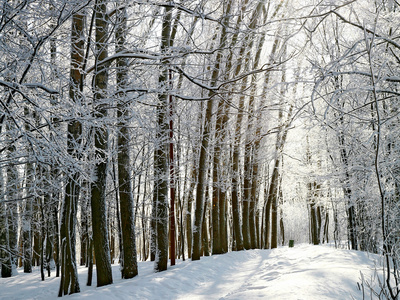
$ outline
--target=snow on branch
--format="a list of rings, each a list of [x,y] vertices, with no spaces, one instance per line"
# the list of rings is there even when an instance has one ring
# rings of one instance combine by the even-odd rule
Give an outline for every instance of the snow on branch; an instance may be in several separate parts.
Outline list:
[[[276,67],[282,64],[284,62],[280,62],[276,64],[266,64],[260,68],[249,72],[247,72],[229,80],[220,83],[219,85],[215,86],[210,86],[202,83],[197,80],[186,73],[180,68],[176,66],[174,68],[177,72],[196,85],[204,89],[215,92],[221,89],[223,86],[234,83],[241,80],[246,77],[259,73],[272,71],[276,69]]]
[[[38,83],[27,83],[29,84],[24,84],[25,87],[33,89],[41,89],[48,93],[52,95],[57,94],[59,94],[59,91],[49,88],[42,84]]]
[[[336,10],[332,10],[331,12],[344,22],[360,29],[370,34],[372,34],[377,38],[381,39],[385,41],[398,49],[400,49],[400,44],[396,43],[395,41],[384,36],[380,35],[373,30],[366,28],[366,27],[359,24],[353,22],[349,20],[344,17],[338,12]]]
[[[38,107],[38,104],[37,104],[29,98],[26,94],[21,91],[19,87],[20,85],[14,82],[8,82],[1,80],[0,81],[0,86],[3,86],[8,88],[14,92],[16,92],[18,93],[26,100],[31,104],[36,107]],[[8,101],[5,103],[2,102],[2,104],[5,108],[9,103],[10,101]],[[2,123],[1,121],[0,123]]]
[[[102,65],[107,64],[117,59],[124,58],[140,59],[147,60],[156,60],[165,59],[166,57],[156,53],[148,54],[150,53],[126,52],[120,52],[110,56],[94,65],[88,69],[86,73],[89,73],[93,71],[98,67]]]
[[[200,19],[216,22],[221,24],[220,20],[210,17],[208,13],[207,15],[198,9],[192,10],[183,6],[183,5],[176,3],[172,1],[161,3],[152,2],[147,0],[148,1],[136,1],[137,4],[143,4],[152,5],[169,8],[174,8],[184,12],[195,17],[202,18]]]
[[[371,74],[371,73],[359,71],[342,71],[338,72],[330,72],[323,77],[333,76],[331,77],[342,75],[359,75],[367,77],[372,77]],[[374,76],[374,79],[377,79],[382,80],[387,82],[400,83],[400,77],[398,76],[380,76],[379,78],[376,76]]]

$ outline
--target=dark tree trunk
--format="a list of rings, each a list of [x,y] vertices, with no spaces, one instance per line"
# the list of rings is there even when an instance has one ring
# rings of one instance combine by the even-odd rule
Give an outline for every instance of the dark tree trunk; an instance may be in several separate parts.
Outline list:
[[[80,188],[79,183],[80,177],[76,170],[72,170],[72,173],[67,178],[64,201],[61,211],[60,229],[61,251],[61,276],[59,294],[60,298],[64,294],[70,294],[80,292],[75,261],[75,236],[76,210]],[[81,102],[80,86],[82,85],[82,71],[84,52],[84,42],[82,38],[84,35],[85,15],[83,11],[72,16],[71,33],[71,41],[70,82],[69,95],[72,101],[77,103]],[[68,134],[67,139],[67,150],[69,155],[78,160],[81,159],[81,155],[75,146],[81,144],[82,124],[77,120],[73,120],[68,123],[67,130]],[[57,211],[54,207],[53,214],[54,227],[58,226],[57,221]],[[55,246],[56,255],[56,262],[58,262],[57,256],[59,248]]]
[[[155,184],[153,198],[152,225],[153,235],[154,250],[155,270],[158,272],[163,271],[167,269],[168,255],[168,183],[166,177],[168,173],[167,148],[166,150],[165,136],[162,136],[161,132],[167,133],[168,127],[168,123],[165,122],[165,109],[158,109],[158,124],[162,126],[157,135],[157,140],[164,140],[162,144],[157,146],[154,155],[154,164]]]
[[[322,222],[321,211],[321,207],[319,204],[316,209],[317,217],[317,233],[318,243],[321,243],[321,232]]]
[[[32,271],[32,248],[31,223],[32,205],[32,201],[33,200],[29,199],[25,201],[25,214],[23,217],[22,224],[23,254],[23,259],[24,273],[31,273]]]
[[[97,160],[95,167],[96,180],[92,183],[91,192],[91,205],[94,253],[96,258],[97,282],[98,287],[113,283],[111,265],[110,252],[107,228],[106,182],[108,167],[106,153],[108,146],[108,133],[105,125],[93,129],[95,153]],[[107,6],[106,8],[107,1],[99,0],[95,6],[95,24],[96,28],[95,35],[96,62],[102,61],[106,59],[108,55],[107,48],[108,37]],[[107,64],[97,65],[95,72],[93,81],[94,95],[94,117],[99,119],[100,123],[107,115],[107,108],[104,102],[106,95],[108,83],[108,68]]]
[[[81,236],[80,234],[81,240],[80,265],[83,266],[87,266],[87,257],[88,241],[89,237],[88,228],[88,216],[87,209],[90,207],[86,204],[86,200],[84,196],[81,202]]]
[[[204,205],[203,214],[202,234],[202,251],[201,251],[204,256],[210,256],[209,245],[209,236],[207,222],[208,205],[209,193],[207,192],[206,191],[207,195]]]
[[[51,225],[51,215],[50,213],[49,217],[46,222],[46,237],[45,254],[46,268],[48,277],[52,276],[51,275],[51,267],[52,261],[54,261],[52,257],[53,251],[53,247],[52,243],[53,239],[53,229]]]
[[[212,120],[215,91],[209,91],[209,100],[207,104],[202,137],[202,142],[200,148],[200,154],[198,172],[198,179],[197,184],[194,222],[193,239],[192,260],[199,260],[201,253],[201,238],[203,219],[203,211],[205,194],[207,186],[207,177],[209,165],[208,155],[210,142],[214,133],[212,129],[213,127]],[[212,70],[210,86],[215,86],[218,82],[223,62],[223,55],[222,50],[219,50],[216,55],[214,66]],[[227,28],[226,23],[223,25],[219,43],[220,49],[224,49],[227,43]],[[224,5],[224,14],[226,14],[223,22],[227,22],[229,20],[227,16],[231,10],[232,4],[231,0]]]
[[[252,170],[251,179],[251,190],[250,195],[251,199],[249,209],[250,210],[249,215],[250,238],[251,248],[253,249],[257,248],[259,243],[257,239],[258,235],[258,199],[257,195],[258,185],[258,171],[257,152],[258,150],[256,146],[253,152]]]
[[[62,243],[62,251],[61,276],[59,296],[80,292],[75,256],[75,235],[76,213],[78,199],[79,187],[77,183],[79,179],[79,175],[75,173],[74,178],[69,178],[66,188],[65,198],[61,215],[61,220],[60,235]]]
[[[195,202],[195,210],[194,221],[192,253],[191,260],[199,260],[201,255],[201,247],[202,243],[201,239],[203,219],[203,212],[205,199],[206,182],[208,166],[208,153],[211,130],[212,125],[211,122],[213,107],[213,100],[209,100],[207,104],[204,128],[202,141],[200,151],[199,165],[198,172],[198,179],[196,191]]]
[[[278,195],[279,173],[279,166],[280,162],[279,159],[276,159],[275,164],[273,171],[269,189],[268,200],[271,204],[271,243],[270,245],[271,249],[277,248],[278,244]],[[268,220],[264,221],[268,223]]]
[[[285,234],[284,227],[283,214],[281,209],[280,211],[280,229],[281,241],[281,245],[284,246],[285,242]]]
[[[9,236],[7,220],[7,208],[5,203],[1,203],[0,206],[0,244],[2,247],[0,248],[1,276],[3,278],[12,277],[12,265],[10,248],[9,241]],[[0,181],[2,176],[0,174]]]
[[[315,204],[312,201],[310,204],[310,225],[311,237],[311,241],[314,245],[318,245],[319,244],[317,224],[317,220]]]
[[[325,216],[324,230],[323,237],[323,243],[329,243],[329,211],[327,210],[326,209]]]
[[[44,281],[45,279],[45,275],[44,271],[45,263],[45,255],[44,257],[45,245],[46,229],[45,222],[44,205],[42,202],[40,205],[40,253],[40,262],[41,280]],[[48,196],[47,194],[44,201],[48,202]]]
[[[227,219],[227,207],[228,203],[227,198],[226,191],[225,189],[221,189],[219,195],[219,209],[220,214],[219,219],[220,245],[221,249],[221,253],[227,253],[228,251],[228,240]]]
[[[238,189],[239,185],[238,180],[239,182],[239,175],[236,173],[235,175],[235,170],[238,171],[239,161],[238,162],[239,155],[238,150],[234,152],[234,156],[233,160],[234,174],[232,178],[232,212],[233,222],[232,226],[233,226],[235,246],[236,251],[244,250],[243,242],[242,231],[240,219],[240,212],[239,193]]]
[[[215,148],[214,153],[213,181],[212,202],[211,213],[212,211],[212,254],[221,254],[222,252],[221,242],[220,227],[220,209],[219,192],[220,188],[219,187],[220,183],[218,181],[218,171],[220,162],[219,161],[220,153],[221,149],[218,142]]]
[[[189,189],[187,202],[186,221],[186,233],[187,239],[188,257],[190,260],[192,253],[192,218],[193,196],[193,192],[196,186],[195,180],[197,177],[197,169],[193,168],[190,186]]]
[[[122,104],[118,102],[118,118],[119,122],[118,143],[118,181],[121,219],[123,261],[121,262],[122,266],[121,271],[122,278],[128,279],[132,278],[138,274],[137,261],[135,227],[135,219],[133,205],[133,196],[131,188],[129,166],[131,165],[129,155],[129,142],[130,138],[128,121],[129,119],[129,108],[124,106],[125,101],[123,92],[119,93]],[[118,10],[116,36],[117,47],[116,52],[118,53],[125,50],[127,23],[126,7],[124,6]],[[127,86],[128,82],[128,75],[127,70],[129,61],[125,58],[119,58],[117,61],[117,87],[123,91]]]
[[[88,255],[87,259],[88,263],[88,274],[86,286],[90,286],[92,285],[93,267],[93,242],[92,238],[89,238],[88,245]]]
[[[157,121],[156,142],[154,154],[154,163],[155,185],[153,193],[153,216],[155,224],[155,246],[155,271],[160,272],[167,269],[168,259],[168,250],[169,246],[168,239],[168,212],[169,208],[168,201],[168,150],[167,139],[169,135],[169,125],[167,117],[168,101],[169,76],[168,66],[169,62],[163,59],[163,68],[160,73],[158,78],[159,86],[165,90],[158,95],[158,102],[156,110],[157,114]],[[161,50],[163,53],[169,49],[170,43],[172,11],[168,6],[165,10],[162,25],[162,33]]]
[[[155,261],[156,257],[157,239],[157,208],[156,210],[157,204],[157,199],[158,191],[156,193],[155,189],[157,188],[158,189],[160,185],[156,184],[154,188],[153,194],[152,205],[151,217],[150,226],[150,259],[151,261]],[[156,172],[155,175],[155,182],[157,182]],[[156,158],[156,152],[153,157]]]
[[[31,227],[33,239],[32,256],[32,265],[37,267],[40,266],[40,258],[41,248],[40,250],[41,243],[40,224],[41,226],[40,215],[40,199],[38,196],[34,201],[32,218],[31,223]],[[38,165],[38,169],[40,168]]]
[[[242,220],[243,224],[242,228],[243,236],[243,244],[245,249],[251,249],[250,224],[251,222],[252,226],[254,223],[250,221],[250,207],[253,200],[251,197],[251,162],[252,164],[251,157],[251,147],[246,142],[245,149],[244,175],[243,192],[243,216]]]
[[[60,250],[61,252],[60,245],[60,234],[58,214],[58,211],[59,201],[57,197],[56,202],[52,208],[51,215],[52,213],[53,237],[53,246],[54,244],[53,251],[53,257],[55,262],[56,270],[56,277],[60,277]]]
[[[345,197],[347,200],[347,210],[346,210],[348,222],[347,228],[348,230],[348,238],[350,245],[350,249],[357,250],[358,248],[357,234],[356,223],[356,212],[355,207],[352,201],[352,192],[349,186],[350,184],[350,175],[348,170],[349,166],[348,160],[348,156],[345,146],[344,133],[340,131],[339,136],[339,143],[341,147],[340,152],[341,160],[345,169],[345,177],[343,185],[344,185],[343,190]],[[343,122],[343,116],[340,120]]]
[[[263,247],[265,249],[269,249],[270,247],[270,237],[271,217],[271,204],[272,200],[270,196],[269,198],[269,192],[268,194],[266,188],[265,191],[265,198],[266,196],[265,209],[263,222],[264,228]]]

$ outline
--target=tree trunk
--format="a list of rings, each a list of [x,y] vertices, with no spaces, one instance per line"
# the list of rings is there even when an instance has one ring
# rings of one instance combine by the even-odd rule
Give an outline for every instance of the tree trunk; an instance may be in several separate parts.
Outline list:
[[[242,229],[240,219],[240,203],[239,199],[240,165],[239,158],[240,152],[241,130],[243,114],[244,106],[244,96],[241,96],[239,101],[239,110],[236,122],[235,133],[235,140],[233,153],[232,188],[232,216],[233,220],[234,240],[235,247],[237,251],[244,250],[243,242]],[[243,212],[246,219],[248,222],[248,204],[246,200],[246,205],[244,202]],[[248,232],[246,228],[246,232]]]
[[[206,194],[207,193],[206,199],[204,204],[203,215],[202,234],[202,251],[201,251],[204,256],[210,256],[209,245],[209,236],[207,223],[208,203],[209,196],[209,192],[207,190]]]
[[[167,117],[168,103],[169,73],[168,68],[169,60],[163,60],[162,64],[162,69],[158,77],[160,89],[164,89],[158,96],[158,102],[156,110],[157,114],[157,121],[156,142],[154,154],[154,169],[155,183],[153,201],[153,214],[155,225],[155,247],[155,271],[160,272],[167,269],[168,257],[168,169],[168,154],[167,139],[169,135],[169,126]],[[167,7],[164,13],[162,27],[162,33],[161,50],[163,54],[169,49],[170,43],[172,11],[170,7]]]
[[[323,243],[329,243],[329,212],[326,208],[325,217],[324,229],[323,236]]]
[[[314,245],[318,245],[319,243],[318,237],[317,220],[315,204],[312,199],[310,205],[310,225],[311,237],[311,241]]]
[[[53,252],[53,244],[52,246],[53,237],[52,239],[53,233],[53,229],[51,225],[51,216],[52,218],[50,211],[48,210],[47,212],[50,213],[46,222],[46,237],[45,254],[46,268],[48,277],[52,276],[51,275],[51,265],[54,261],[52,256]],[[48,209],[51,209],[51,207],[48,207]]]
[[[212,174],[211,176],[213,181],[212,200],[212,254],[220,254],[225,253],[222,246],[224,233],[222,231],[226,230],[223,226],[225,221],[220,219],[225,217],[225,199],[221,198],[221,192],[226,189],[224,177],[222,173],[226,163],[221,162],[221,157],[223,157],[223,144],[225,143],[226,127],[229,120],[229,114],[227,101],[219,99],[218,102],[215,130],[215,144],[213,154],[213,163]],[[235,29],[236,31],[229,46],[230,51],[228,56],[226,59],[226,67],[224,71],[224,79],[229,80],[231,70],[233,65],[233,50],[237,42],[238,29],[241,18],[239,16]],[[232,13],[232,1],[229,1],[226,5],[226,10],[225,14],[228,15]],[[224,18],[224,26],[229,26],[229,18]],[[226,43],[227,36],[222,42]],[[227,34],[224,30],[223,35]]]
[[[271,203],[272,201],[268,191],[265,188],[264,196],[266,201],[265,202],[263,225],[264,229],[263,244],[263,248],[265,249],[269,249],[270,247],[270,237],[271,217]]]
[[[167,150],[165,140],[166,136],[161,133],[167,133],[168,127],[168,123],[165,122],[165,109],[158,106],[157,108],[158,122],[157,140],[159,143],[156,147],[154,155],[154,168],[155,184],[153,197],[152,220],[154,240],[155,270],[158,272],[163,271],[167,269],[168,255],[168,184],[167,180],[168,168],[168,163]]]
[[[125,103],[124,92],[119,92],[120,100],[118,106],[118,120],[119,124],[118,141],[118,183],[121,219],[122,241],[122,253],[121,272],[122,278],[128,279],[132,278],[138,274],[137,261],[135,227],[135,218],[133,208],[133,197],[130,176],[129,142],[130,138],[128,120],[130,119],[129,110],[123,103]],[[116,54],[125,50],[126,36],[127,26],[126,3],[124,2],[122,7],[117,10],[117,26],[115,35],[117,45]],[[117,87],[122,91],[126,89],[128,82],[128,60],[125,58],[119,58],[116,63],[117,67]]]
[[[285,232],[284,228],[283,213],[282,209],[280,209],[280,229],[281,241],[281,245],[284,246],[285,244]]]
[[[66,188],[65,197],[61,215],[60,237],[62,242],[61,269],[61,276],[59,296],[80,292],[75,256],[75,235],[76,213],[79,191],[79,186],[77,183],[79,179],[79,175],[75,174],[73,178],[68,178],[68,182]],[[72,131],[69,125],[69,132],[73,132]]]
[[[228,203],[227,198],[227,193],[226,189],[221,189],[219,195],[219,213],[220,211],[219,220],[220,244],[221,249],[221,253],[227,253],[228,251],[228,238],[227,217],[227,207]]]
[[[87,256],[88,263],[88,274],[86,286],[90,286],[92,285],[93,267],[93,240],[90,236],[88,243],[88,258]]]
[[[75,260],[75,234],[76,210],[80,187],[79,182],[80,180],[78,171],[72,169],[72,173],[67,178],[64,201],[61,211],[60,229],[61,249],[61,275],[59,295],[60,297],[64,294],[72,294],[80,291]],[[84,36],[85,12],[80,12],[72,15],[71,34],[71,49],[70,84],[69,95],[72,101],[80,104],[82,96],[80,92],[80,87],[82,84],[82,71],[84,55],[84,40],[81,38]],[[81,155],[75,146],[81,144],[82,124],[77,120],[73,120],[68,123],[67,150],[69,155],[73,156],[73,159],[81,160]],[[57,216],[57,211],[53,210],[53,216]],[[54,225],[56,225],[56,218],[53,219]]]
[[[352,192],[349,186],[350,182],[350,177],[348,160],[348,156],[347,152],[345,148],[345,140],[344,133],[340,131],[339,135],[340,153],[341,160],[345,169],[345,178],[343,184],[343,190],[345,198],[347,201],[347,211],[346,209],[348,223],[347,221],[348,238],[350,245],[350,249],[357,250],[358,248],[357,236],[356,221],[356,213],[354,204],[352,200]],[[339,119],[343,124],[343,116]]]
[[[202,246],[201,238],[203,219],[204,200],[205,196],[207,172],[208,168],[208,156],[209,142],[211,133],[211,129],[212,125],[211,122],[213,107],[213,100],[209,100],[207,104],[204,128],[202,141],[200,151],[200,155],[198,173],[198,181],[196,190],[195,203],[195,211],[194,220],[192,254],[191,260],[199,260],[201,255],[201,244]]]
[[[89,214],[88,212],[89,206],[87,202],[88,200],[85,196],[83,192],[82,191],[81,208],[81,235],[80,233],[81,241],[80,266],[87,266],[87,257],[88,253],[87,252],[89,239],[88,224]]]
[[[275,164],[275,166],[272,175],[271,182],[269,190],[269,200],[267,201],[271,201],[271,249],[277,248],[278,244],[278,195],[279,173],[279,163],[280,163],[279,159],[276,159]]]
[[[215,132],[211,129],[213,128],[212,119],[214,104],[215,91],[209,91],[209,100],[207,101],[206,114],[204,120],[202,139],[200,150],[200,154],[198,172],[198,181],[196,192],[196,197],[193,236],[192,260],[199,260],[201,253],[201,238],[203,218],[203,212],[206,187],[207,183],[206,180],[208,172],[209,164],[208,154],[209,150],[209,144]],[[228,15],[231,10],[232,1],[230,1],[224,5],[224,16],[222,30],[219,45],[219,50],[216,55],[215,61],[211,76],[210,86],[215,86],[218,81],[223,63],[223,54],[222,52],[227,43],[227,29]]]
[[[220,226],[220,205],[219,196],[220,196],[219,189],[221,188],[217,187],[222,183],[219,183],[218,176],[218,169],[220,168],[219,164],[219,160],[221,148],[218,141],[214,151],[213,174],[213,179],[212,204],[211,210],[212,214],[212,253],[213,255],[222,253],[221,241]],[[217,123],[218,125],[218,120]]]
[[[59,203],[58,198],[56,202],[52,208],[51,212],[52,216],[53,234],[53,246],[54,244],[53,251],[53,257],[55,262],[56,268],[56,277],[60,277],[60,254],[61,250],[60,245],[60,231],[59,226],[58,209]]]
[[[94,136],[95,158],[96,156],[95,171],[96,176],[91,188],[91,204],[93,237],[93,243],[96,260],[97,278],[97,286],[99,287],[113,283],[111,265],[110,252],[107,228],[106,181],[108,168],[106,152],[108,148],[108,133],[105,123],[101,127],[93,128]],[[106,59],[108,55],[107,46],[109,35],[108,37],[107,6],[106,8],[107,1],[103,0],[98,0],[95,5],[95,24],[96,28],[95,35],[95,50],[96,68],[93,81],[94,95],[94,116],[101,122],[107,115],[107,108],[104,100],[106,97],[108,82],[108,68],[107,64],[98,65],[97,63]]]
[[[250,225],[250,223],[254,226],[254,222],[250,222],[250,204],[253,200],[251,198],[251,162],[252,164],[251,157],[251,147],[245,147],[245,152],[248,151],[248,154],[245,153],[244,171],[243,194],[243,219],[242,217],[243,225],[242,229],[243,235],[243,244],[245,249],[251,249]]]
[[[251,248],[250,225],[254,226],[254,222],[250,222],[251,183],[251,166],[249,165],[251,161],[251,154],[245,151],[250,151],[251,147],[245,147],[244,177],[242,199],[242,219],[240,219],[240,201],[239,197],[240,167],[239,157],[242,138],[242,127],[244,127],[243,112],[245,108],[245,95],[241,95],[239,99],[239,108],[235,128],[235,138],[233,156],[232,196],[232,206],[233,224],[235,235],[235,244],[238,251]],[[242,68],[248,71],[251,57],[251,51],[254,39],[248,34],[242,43],[239,56],[245,59],[235,67],[235,76],[239,76]],[[250,21],[249,28],[254,29],[258,23],[264,6],[264,2],[259,2],[252,14]],[[247,89],[248,81],[248,77],[246,77],[242,80],[241,89],[243,91]],[[242,9],[245,9],[246,1]],[[256,58],[255,64],[258,63]]]
[[[1,203],[0,206],[0,245],[3,245],[0,249],[0,257],[1,277],[3,278],[12,277],[12,265],[9,238],[8,224],[7,219],[8,219],[7,212],[7,207],[5,203]],[[0,174],[0,181],[2,178],[2,174]]]
[[[190,259],[192,255],[192,217],[193,197],[193,193],[196,186],[197,170],[195,167],[193,167],[191,180],[188,193],[187,205],[186,216],[186,234],[187,238],[188,258]]]
[[[276,155],[270,185],[268,192],[268,201],[271,201],[271,248],[277,248],[278,242],[278,207],[280,174],[280,164],[282,159],[282,155],[288,132],[291,121],[291,118],[293,110],[293,106],[290,106],[288,113],[286,122],[281,125],[281,129],[277,136],[276,151]],[[279,118],[282,119],[282,113],[280,110],[279,114]]]
[[[27,199],[25,203],[24,215],[22,219],[22,228],[23,250],[23,259],[24,273],[31,273],[32,271],[32,245],[31,226],[32,204],[32,199]]]
[[[254,146],[253,151],[252,158],[253,156],[251,167],[252,167],[251,176],[250,181],[251,179],[250,204],[249,208],[250,212],[249,216],[250,238],[251,248],[254,249],[258,247],[258,242],[257,237],[259,236],[257,232],[258,230],[258,198],[257,194],[258,188],[258,166],[259,162],[257,161],[258,157],[258,153],[259,145],[256,143]]]

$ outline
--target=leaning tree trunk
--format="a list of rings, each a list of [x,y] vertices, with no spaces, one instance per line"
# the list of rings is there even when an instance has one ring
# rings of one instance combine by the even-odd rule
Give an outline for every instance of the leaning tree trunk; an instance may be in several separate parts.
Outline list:
[[[209,96],[210,100],[207,101],[206,114],[204,120],[204,126],[201,145],[198,172],[198,182],[196,191],[194,223],[193,236],[192,260],[199,260],[201,255],[202,237],[201,239],[204,213],[203,213],[207,180],[208,167],[209,161],[208,156],[210,140],[212,140],[213,130],[212,118],[213,112],[215,91],[210,91]],[[217,53],[211,77],[211,86],[215,86],[218,80],[220,73],[221,66],[223,62],[223,55],[222,50],[219,50]],[[227,27],[222,25],[222,29],[219,48],[224,49],[227,43]],[[227,14],[225,13],[231,10],[232,0],[226,4],[224,14],[226,14],[224,22],[228,22]]]
[[[252,249],[260,247],[259,238],[259,214],[257,193],[259,188],[259,154],[262,136],[261,133],[262,125],[260,108],[264,106],[263,102],[267,99],[263,98],[259,106],[258,110],[256,110],[256,101],[257,83],[258,77],[256,73],[251,76],[249,107],[249,119],[247,127],[247,132],[245,148],[245,167],[250,169],[244,173],[249,175],[249,181],[247,184],[245,178],[245,186],[250,190],[248,194],[249,211],[250,244]],[[256,54],[254,58],[253,67],[254,70],[259,68],[260,59],[266,36],[266,31],[260,37],[256,46]],[[263,21],[265,23],[268,15],[265,13]]]
[[[278,198],[278,193],[280,174],[280,166],[282,157],[283,149],[285,144],[293,110],[293,106],[290,106],[286,121],[281,127],[281,132],[277,135],[276,154],[271,180],[268,192],[268,200],[271,204],[271,248],[277,248],[278,244]],[[282,118],[281,112],[279,117]],[[268,222],[267,218],[264,222]]]
[[[243,112],[245,108],[245,102],[246,96],[242,95],[239,100],[239,108],[235,130],[235,139],[233,155],[232,199],[232,205],[236,247],[237,250],[247,249],[251,249],[251,231],[255,232],[255,228],[250,229],[250,226],[255,226],[255,222],[249,220],[256,215],[250,212],[251,200],[251,174],[252,170],[251,165],[251,148],[246,142],[245,153],[242,206],[242,225],[240,221],[240,205],[239,196],[240,168],[239,155],[241,151],[242,133],[242,129],[244,126]],[[241,70],[249,71],[251,63],[251,57],[254,44],[254,40],[252,35],[248,34],[242,42],[239,56],[245,58],[237,66],[235,72],[236,77],[240,76]],[[265,3],[260,1],[255,8],[252,14],[249,25],[249,29],[255,29],[260,20]],[[241,90],[246,90],[248,87],[248,76],[242,80]],[[258,61],[257,55],[252,67],[257,67]],[[247,136],[252,132],[246,132]],[[252,103],[249,103],[251,109]],[[254,98],[250,97],[250,101]]]

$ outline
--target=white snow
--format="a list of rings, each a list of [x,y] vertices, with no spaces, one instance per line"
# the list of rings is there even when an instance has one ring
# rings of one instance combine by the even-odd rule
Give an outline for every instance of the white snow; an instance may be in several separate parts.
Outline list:
[[[332,246],[315,246],[301,243],[293,248],[283,247],[272,250],[250,250],[206,257],[202,257],[200,261],[183,261],[178,260],[176,265],[161,273],[153,273],[153,262],[139,262],[139,276],[129,280],[121,280],[118,264],[113,266],[114,284],[99,288],[95,287],[96,283],[95,270],[92,287],[86,287],[87,269],[80,267],[78,271],[81,287],[81,293],[63,297],[67,299],[93,299],[97,300],[118,299],[222,299],[243,299],[247,300],[256,299],[301,299],[308,300],[319,299],[362,299],[362,293],[358,288],[357,283],[361,283],[360,276],[360,270],[366,278],[371,278],[375,271],[375,265],[380,270],[379,256],[357,251],[337,249]],[[16,276],[9,278],[0,278],[0,299],[57,299],[59,283],[59,278],[54,277],[54,273],[42,283],[39,269],[35,268],[33,274],[24,274],[20,268]]]

